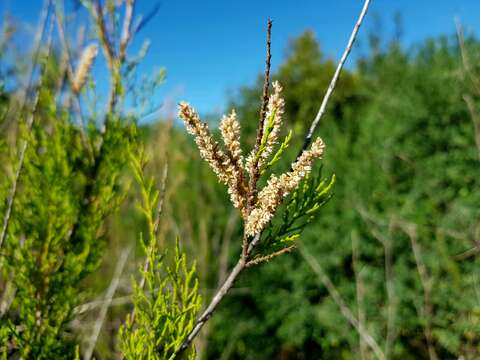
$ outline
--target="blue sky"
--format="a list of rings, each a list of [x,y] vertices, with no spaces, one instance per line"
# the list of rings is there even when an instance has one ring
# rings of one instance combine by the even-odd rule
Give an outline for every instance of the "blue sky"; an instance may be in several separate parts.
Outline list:
[[[228,91],[232,91],[243,85],[253,84],[258,73],[263,71],[266,21],[269,16],[273,21],[272,62],[274,69],[282,62],[288,40],[309,29],[315,32],[325,56],[339,59],[363,3],[361,0],[253,0],[231,1],[223,0],[197,1],[160,0],[160,8],[156,16],[139,35],[133,49],[137,49],[145,38],[151,39],[150,51],[140,70],[147,73],[158,67],[167,67],[167,80],[158,95],[160,99],[168,99],[171,105],[183,98],[194,104],[201,112],[221,112],[224,108]],[[467,30],[478,33],[480,25],[480,0],[372,0],[372,4],[350,63],[365,49],[365,36],[368,32],[377,29],[374,19],[379,18],[383,26],[383,35],[387,38],[392,35],[392,20],[397,11],[403,18],[403,43],[408,47],[427,37],[454,33],[454,18],[459,17]],[[43,0],[0,0],[0,14],[10,13],[17,19],[35,25]],[[148,13],[157,1],[151,0],[138,0],[137,14]]]

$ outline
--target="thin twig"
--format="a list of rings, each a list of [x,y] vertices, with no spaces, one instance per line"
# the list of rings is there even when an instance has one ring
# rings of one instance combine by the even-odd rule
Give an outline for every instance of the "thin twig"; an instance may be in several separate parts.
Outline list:
[[[286,253],[290,253],[298,247],[296,245],[292,245],[277,251],[276,251],[270,254],[252,259],[246,263],[246,267],[249,267],[261,264],[262,263],[271,261],[273,258],[277,257]]]
[[[210,317],[229,290],[230,290],[238,276],[246,266],[246,258],[241,256],[225,281],[217,291],[210,303],[197,320],[195,326],[184,341],[178,350],[177,355],[181,354],[185,350],[186,350]],[[249,245],[247,251],[247,258],[260,239],[260,234],[257,234]]]
[[[359,268],[359,264],[360,254],[359,246],[358,235],[352,231],[351,235],[352,249],[352,264],[354,272],[356,291],[357,309],[359,326],[367,327],[366,323],[367,323],[366,315],[364,307],[364,295],[365,291],[364,286],[363,277]],[[367,357],[367,345],[363,337],[359,336],[359,341],[360,355],[362,360],[365,360]]]
[[[432,323],[433,311],[432,296],[433,280],[429,274],[426,266],[423,260],[421,247],[417,240],[417,230],[415,224],[399,221],[395,224],[408,235],[411,241],[412,250],[415,258],[416,265],[423,291],[423,303],[422,310],[418,315],[425,320],[425,324],[423,325],[424,333],[426,339],[428,352],[430,360],[439,360],[433,342],[433,334],[431,324]]]
[[[254,154],[257,154],[260,148],[263,136],[265,119],[268,105],[268,92],[270,84],[271,54],[271,33],[272,23],[271,19],[268,19],[267,26],[267,38],[266,51],[265,70],[263,90],[259,124],[257,129],[256,140],[254,147]],[[254,205],[257,191],[256,187],[260,174],[260,169],[258,169],[258,158],[255,157],[251,170],[251,174],[249,174],[248,205],[249,212]],[[242,249],[242,256],[246,257],[248,245],[248,237],[244,235]]]
[[[217,283],[217,287],[224,283],[228,274],[228,265],[231,240],[232,242],[233,233],[236,228],[239,216],[236,210],[232,209],[226,225],[220,247],[218,258]],[[196,349],[197,358],[201,358],[205,348],[209,338],[210,327],[208,322],[204,327],[202,331],[196,339],[195,345]],[[210,298],[217,288],[211,289],[211,291],[208,295]],[[233,290],[238,290],[238,288],[230,290],[229,295],[232,295]]]
[[[454,256],[453,257],[454,260],[457,260],[462,261],[470,257],[475,256],[479,253],[480,253],[480,245],[477,245]]]
[[[363,21],[369,7],[370,0],[365,0],[362,10],[358,19],[354,27],[346,47],[333,76],[323,99],[321,105],[317,114],[311,125],[311,126],[305,138],[304,143],[300,152],[298,156],[300,156],[303,151],[307,149],[311,142],[315,131],[320,121],[326,110],[326,108],[330,98],[334,91],[339,77],[346,60],[347,59],[355,41],[360,27]]]
[[[106,109],[103,133],[99,140],[98,149],[97,153],[93,156],[93,165],[84,190],[83,199],[79,213],[80,215],[77,219],[68,235],[67,242],[76,237],[81,224],[81,215],[88,212],[89,208],[94,201],[93,197],[95,188],[95,182],[101,167],[105,153],[104,140],[109,129],[109,125],[116,105],[118,93],[118,86],[121,80],[120,75],[120,70],[124,63],[115,57],[115,52],[110,42],[105,23],[102,6],[100,0],[96,0],[95,5],[88,8],[96,24],[100,42],[104,53],[109,71],[110,83],[109,96]]]
[[[230,273],[226,280],[218,290],[208,306],[197,320],[194,328],[189,334],[181,346],[177,353],[179,354],[186,350],[193,340],[198,334],[202,328],[209,319],[217,307],[229,290],[230,290],[239,274],[240,274],[245,267],[245,259],[241,256],[237,263]]]
[[[120,42],[119,57],[122,62],[125,58],[125,52],[128,45],[132,37],[131,30],[132,18],[133,20],[135,5],[135,0],[126,0],[126,3],[124,19],[121,38]]]
[[[25,157],[28,146],[28,138],[23,142],[19,158],[19,162],[10,196],[8,199],[7,210],[4,220],[4,226],[2,229],[0,248],[2,247],[3,241],[7,236],[7,232],[9,224],[17,187],[23,167]],[[7,313],[15,298],[17,289],[12,284],[12,273],[10,273],[7,279],[7,283],[0,297],[0,319]],[[27,120],[27,129],[29,133],[34,123],[34,114],[36,111],[39,99],[39,92],[44,79],[41,69],[40,74],[40,80],[35,95],[32,108],[29,113],[29,116]],[[45,64],[47,64],[52,52],[52,47],[53,19],[50,17],[46,48],[47,50]],[[20,241],[20,247],[23,247],[23,241]]]
[[[96,343],[112,300],[117,288],[127,260],[131,250],[131,246],[123,251],[117,264],[111,281],[106,293],[105,298],[105,302],[100,310],[99,316],[96,321],[90,338],[88,342],[84,356],[84,359],[89,360],[91,359]]]
[[[387,311],[387,332],[385,346],[385,352],[387,357],[389,358],[392,350],[394,341],[396,336],[395,322],[396,316],[396,297],[394,283],[394,278],[392,262],[392,243],[391,236],[386,236],[383,241],[384,253],[385,278],[388,302]],[[390,228],[390,234],[391,232],[391,226]]]
[[[161,1],[156,1],[154,5],[152,7],[149,12],[147,12],[145,16],[140,15],[139,18],[133,28],[132,33],[134,35],[140,32],[154,17],[158,12],[161,6]]]
[[[465,43],[463,29],[460,19],[456,16],[455,21],[457,38],[460,50],[461,57],[464,70],[469,76],[476,91],[480,94],[480,82],[477,76],[473,73],[471,64],[465,47]]]
[[[78,306],[74,308],[73,312],[75,315],[79,315],[85,313],[102,306],[107,303],[108,300],[102,299],[100,300],[95,300]],[[121,296],[114,298],[108,302],[108,306],[111,307],[115,306],[119,306],[132,303],[132,294],[128,294],[130,295]]]
[[[0,250],[7,235],[7,234],[15,198],[17,194],[17,189],[20,178],[22,172],[25,159],[25,155],[27,152],[28,144],[28,137],[22,142],[17,167],[10,192],[7,199],[7,205],[3,219],[2,230],[0,234]],[[33,126],[35,119],[35,111],[36,113],[39,97],[39,92],[42,85],[43,78],[41,73],[40,75],[40,80],[33,101],[33,105],[29,112],[26,124],[27,126],[27,132],[29,133]],[[52,40],[52,18],[50,18],[50,22],[49,31],[47,39],[47,60],[49,59],[51,50]],[[50,6],[48,6],[47,14],[49,13]],[[46,21],[48,16],[44,17]],[[48,1],[47,4],[51,4]]]
[[[65,58],[67,78],[68,78],[69,84],[73,84],[74,75],[70,52],[64,27],[63,16],[60,12],[58,2],[55,11],[55,15],[57,26],[59,38],[63,48]],[[89,156],[93,158],[93,150],[85,132],[85,128],[86,124],[82,114],[80,99],[80,95],[72,90],[71,95],[74,101],[74,104],[77,116],[77,121],[80,131],[81,138],[83,143],[85,147],[89,153]]]
[[[6,237],[10,221],[12,210],[16,195],[17,188],[23,167],[26,152],[28,145],[28,140],[25,138],[21,146],[17,167],[10,192],[7,199],[7,203],[0,235],[0,248],[1,248]],[[42,37],[50,11],[51,5],[50,0],[45,1],[44,9],[42,11],[41,19],[39,27],[36,48],[36,56],[37,58],[41,48]],[[33,105],[26,122],[28,133],[34,124],[34,115],[38,103],[39,95],[37,90],[33,101]],[[33,76],[36,60],[34,57],[30,71],[28,84],[24,96],[23,102],[18,112],[19,115],[22,112],[25,105],[27,94],[33,80]],[[51,31],[47,42],[51,43]],[[47,46],[50,52],[50,44]]]
[[[102,6],[100,0],[96,0],[94,10],[94,14],[101,43],[107,62],[107,65],[112,73],[115,66],[114,67],[115,52],[110,41],[105,23],[104,15]]]
[[[388,359],[390,355],[396,335],[395,322],[396,314],[397,298],[395,292],[391,245],[392,247],[391,234],[394,224],[391,220],[388,225],[389,227],[390,236],[385,236],[379,231],[374,228],[369,230],[374,238],[378,240],[384,249],[384,265],[386,289],[388,301],[387,312],[387,329],[385,347],[385,353]],[[357,211],[366,223],[371,223],[375,226],[387,226],[387,224],[366,211],[363,207],[358,206]]]
[[[384,360],[386,359],[385,355],[374,338],[370,335],[365,327],[358,320],[347,305],[317,260],[312,256],[304,246],[300,247],[300,252],[310,267],[315,273],[326,288],[330,295],[341,311],[343,315],[370,347],[378,359]]]
[[[464,71],[469,77],[477,93],[480,94],[480,82],[473,72],[468,56],[467,52],[465,48],[464,39],[463,29],[459,18],[455,18],[455,20],[457,35],[462,61]],[[470,95],[465,94],[463,97],[471,116],[472,121],[474,126],[475,134],[475,140],[478,151],[480,157],[480,117],[475,105],[474,101]]]
[[[476,145],[479,156],[480,158],[480,115],[477,110],[474,102],[471,96],[469,95],[464,95],[463,98],[466,104],[468,109],[474,126],[475,140]]]
[[[15,111],[13,119],[14,124],[19,118],[21,116],[27,101],[27,97],[32,89],[34,80],[35,66],[38,62],[41,50],[41,45],[45,30],[48,17],[50,13],[51,5],[52,0],[45,0],[41,11],[40,18],[35,34],[34,44],[32,54],[32,62],[27,72],[26,77],[26,83],[21,92],[19,96],[19,101],[20,105],[18,109],[10,106],[5,117],[6,119],[9,115],[10,109]]]
[[[103,296],[101,299],[93,300],[89,302],[76,306],[73,310],[73,314],[78,315],[94,310],[103,306],[107,302]],[[133,303],[133,293],[129,293],[122,296],[114,297],[109,303],[109,307],[120,306]],[[229,295],[242,295],[250,293],[250,289],[247,287],[240,288],[239,287],[232,289],[229,293]],[[206,288],[200,288],[199,292],[202,296],[212,292],[218,289]],[[145,294],[147,295],[152,294],[156,294],[162,289],[158,288],[154,288],[153,292],[146,291]]]
[[[218,279],[217,286],[220,286],[225,280],[228,274],[228,264],[229,258],[230,246],[235,228],[236,228],[239,217],[236,211],[232,210],[226,225],[220,251],[218,265]]]

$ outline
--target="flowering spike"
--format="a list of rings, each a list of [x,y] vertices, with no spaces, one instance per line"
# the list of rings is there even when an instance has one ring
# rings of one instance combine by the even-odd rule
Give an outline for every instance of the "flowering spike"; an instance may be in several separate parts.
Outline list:
[[[220,124],[220,128],[224,141],[226,149],[229,154],[238,170],[243,170],[243,160],[242,151],[240,145],[240,125],[237,119],[235,110],[232,110],[228,116],[223,116]]]
[[[78,94],[81,90],[85,84],[91,70],[92,65],[98,53],[98,46],[95,44],[93,44],[87,47],[86,47],[82,54],[76,71],[73,77],[72,82],[72,89],[74,93]]]
[[[309,150],[304,151],[298,159],[292,166],[292,170],[285,174],[278,176],[272,175],[267,184],[259,193],[256,206],[250,213],[245,225],[245,231],[248,236],[254,236],[262,231],[272,218],[276,210],[281,203],[284,197],[297,187],[301,180],[310,172],[313,161],[317,158],[321,158],[323,154],[325,146],[321,138],[317,138]]]
[[[282,123],[284,111],[284,100],[281,96],[282,88],[278,81],[272,83],[273,93],[269,98],[266,116],[264,124],[263,135],[260,147],[257,153],[251,152],[247,159],[247,168],[251,174],[252,173],[252,169],[255,164],[256,160],[258,160],[257,166],[261,169],[265,164],[267,160],[273,152],[274,147],[277,143],[280,130]]]
[[[224,151],[220,149],[219,144],[215,141],[208,128],[208,124],[201,122],[198,113],[188,103],[182,102],[179,106],[179,116],[184,122],[188,132],[195,137],[195,141],[199,149],[201,157],[209,164],[221,182],[228,186],[228,191],[233,205],[244,213],[245,205],[245,197],[243,182],[242,180],[243,176],[242,172],[238,170],[232,158],[227,155]],[[228,145],[232,145],[230,141]]]
[[[282,88],[278,82],[273,82],[273,93],[269,98],[263,134],[258,151],[252,150],[244,167],[240,143],[240,128],[235,111],[222,118],[220,128],[225,146],[225,151],[221,149],[210,133],[207,124],[201,122],[199,116],[191,106],[186,103],[179,104],[179,116],[185,122],[188,132],[194,136],[202,158],[206,160],[212,168],[221,182],[227,185],[231,200],[234,206],[239,209],[245,222],[244,226],[246,239],[259,234],[271,220],[276,210],[286,196],[297,187],[302,179],[310,173],[314,159],[322,157],[325,145],[321,139],[317,138],[309,150],[305,150],[293,164],[290,172],[277,176],[272,175],[265,186],[258,195],[252,197],[247,185],[245,171],[251,176],[258,170],[262,175],[264,169],[277,161],[287,146],[291,135],[287,136],[286,140],[270,163],[268,161],[278,140],[284,109],[284,101],[281,96]],[[254,199],[253,204],[247,207],[247,201],[250,197]]]

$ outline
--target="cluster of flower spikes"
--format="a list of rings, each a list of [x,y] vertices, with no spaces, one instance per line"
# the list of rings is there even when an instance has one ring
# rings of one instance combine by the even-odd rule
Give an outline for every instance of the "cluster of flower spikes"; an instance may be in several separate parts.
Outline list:
[[[223,116],[220,124],[220,128],[224,144],[223,150],[209,131],[207,123],[201,122],[199,115],[188,103],[182,102],[179,106],[179,117],[184,121],[187,131],[193,135],[201,156],[210,166],[216,174],[219,180],[227,186],[232,204],[240,211],[245,224],[245,234],[250,237],[257,235],[266,227],[273,217],[276,210],[286,196],[296,188],[304,177],[311,171],[313,162],[323,156],[325,146],[321,138],[317,137],[309,149],[304,151],[291,166],[291,170],[279,176],[272,174],[264,188],[259,191],[254,206],[248,206],[249,191],[248,180],[255,172],[259,173],[265,167],[277,144],[284,112],[284,100],[281,96],[282,88],[278,82],[273,82],[273,92],[269,97],[267,111],[263,127],[263,134],[259,148],[252,150],[245,161],[240,146],[240,125],[234,110],[227,116]]]

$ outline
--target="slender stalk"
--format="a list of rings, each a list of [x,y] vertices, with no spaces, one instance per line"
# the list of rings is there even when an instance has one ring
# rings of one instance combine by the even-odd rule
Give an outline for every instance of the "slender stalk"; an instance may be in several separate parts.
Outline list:
[[[327,290],[334,301],[340,309],[343,315],[347,320],[356,330],[363,339],[370,347],[378,359],[382,360],[386,360],[386,357],[376,341],[368,332],[362,323],[356,318],[339,293],[319,263],[308,251],[305,247],[301,247],[300,252],[310,267],[319,278]]]
[[[63,48],[65,58],[67,78],[71,85],[73,81],[74,75],[73,67],[71,61],[71,57],[64,26],[63,15],[60,11],[58,3],[55,9],[55,15],[59,38]],[[80,134],[85,147],[89,151],[89,155],[93,160],[93,150],[85,132],[85,128],[86,124],[82,114],[80,99],[80,95],[72,91],[71,94],[71,98],[73,98],[74,103],[75,111],[77,115],[77,122],[80,130]]]
[[[364,305],[364,298],[365,290],[364,285],[363,278],[359,264],[360,255],[358,234],[352,231],[351,233],[352,251],[352,262],[354,273],[356,289],[357,310],[357,314],[359,325],[360,326],[366,327],[367,322],[365,310]],[[367,345],[363,337],[359,336],[359,341],[360,355],[362,360],[367,359]]]
[[[268,91],[270,84],[271,54],[271,33],[272,23],[271,19],[268,19],[267,28],[267,42],[266,51],[265,72],[261,106],[260,113],[260,121],[257,129],[256,140],[254,147],[254,154],[257,154],[260,148],[264,130],[264,125],[268,103]],[[258,169],[258,158],[255,158],[249,177],[249,184],[247,206],[249,213],[254,205],[257,191],[257,184],[260,174],[260,169]],[[242,256],[246,258],[248,245],[248,237],[244,235],[243,239],[242,252]]]
[[[471,64],[465,47],[463,28],[459,18],[455,18],[456,29],[458,42],[462,59],[463,69],[464,74],[468,76],[477,94],[480,94],[480,82],[478,78],[472,70]],[[480,156],[480,117],[474,102],[472,98],[469,94],[465,94],[463,97],[471,116],[472,121],[474,126],[475,136],[475,140],[478,151]]]
[[[180,348],[180,352],[184,351],[190,345],[193,340],[198,334],[202,328],[209,319],[217,307],[229,290],[230,290],[238,276],[246,266],[245,260],[242,256],[240,258],[221,287],[220,287],[208,306],[201,315],[198,319],[195,326],[181,346]]]
[[[408,224],[406,225],[400,225],[408,235],[410,237],[412,249],[414,256],[418,273],[423,290],[423,303],[422,310],[419,315],[420,317],[424,317],[425,321],[424,330],[424,334],[426,339],[428,352],[430,360],[437,360],[439,359],[434,346],[433,339],[432,326],[431,326],[433,314],[432,294],[433,282],[429,274],[426,266],[422,258],[422,251],[420,245],[417,240],[417,235],[416,226],[412,224]]]
[[[295,250],[297,247],[296,245],[292,245],[287,247],[286,247],[278,251],[276,251],[268,255],[254,258],[255,259],[250,260],[246,263],[246,267],[250,267],[261,264],[265,262],[269,262],[270,261],[274,258],[284,254],[289,253]]]
[[[126,5],[123,25],[122,28],[122,33],[120,42],[119,57],[122,62],[125,58],[126,54],[125,53],[127,47],[132,37],[131,30],[132,18],[133,20],[135,5],[135,0],[126,0]]]
[[[196,325],[186,338],[178,350],[177,356],[187,349],[199,332],[209,319],[220,303],[231,288],[239,275],[246,267],[246,260],[253,249],[257,244],[260,239],[260,234],[257,234],[247,248],[247,257],[240,256],[239,260],[226,279],[217,291],[210,303],[197,320]]]
[[[480,93],[480,82],[478,78],[474,73],[472,69],[471,63],[465,46],[464,34],[462,25],[460,19],[456,16],[455,21],[457,38],[461,56],[463,67],[464,72],[468,75],[477,93]]]
[[[108,131],[110,122],[116,106],[118,94],[118,89],[121,82],[121,78],[120,71],[123,65],[123,60],[121,61],[116,56],[108,35],[104,17],[103,10],[100,0],[96,0],[95,5],[90,9],[91,15],[95,21],[101,46],[103,50],[109,72],[110,84],[109,95],[106,109],[103,134],[99,139],[98,150],[93,159],[93,165],[84,190],[83,201],[79,213],[80,215],[86,213],[94,200],[95,183],[105,155],[104,139]],[[80,216],[73,225],[68,237],[67,242],[76,237],[81,223]]]
[[[394,282],[394,277],[392,259],[392,240],[390,234],[383,240],[384,252],[384,258],[385,276],[387,295],[388,300],[387,317],[387,332],[385,346],[385,352],[387,357],[390,359],[396,334],[395,321],[396,323],[396,298]]]
[[[110,284],[107,290],[105,297],[105,301],[101,309],[90,338],[84,355],[84,359],[89,360],[91,359],[95,346],[97,340],[104,322],[106,316],[114,295],[119,284],[122,273],[131,250],[131,248],[128,248],[123,251],[117,264]]]
[[[0,248],[1,248],[6,237],[10,221],[11,214],[17,191],[18,185],[23,167],[26,151],[28,147],[28,142],[26,138],[21,146],[17,167],[10,192],[7,199],[7,203],[0,235]],[[19,115],[22,112],[25,105],[27,94],[31,86],[33,79],[33,75],[38,56],[40,52],[42,39],[51,6],[51,1],[47,0],[44,4],[38,30],[37,29],[36,47],[35,54],[28,76],[28,84],[25,91],[22,103],[18,112]],[[30,131],[34,122],[34,115],[38,102],[38,91],[37,91],[34,99],[32,108],[27,119],[27,130]],[[50,51],[51,39],[51,30],[50,32],[48,43],[48,51]]]
[[[469,111],[474,126],[475,140],[476,145],[479,156],[480,158],[480,116],[477,110],[474,102],[472,97],[469,95],[465,94],[463,97]]]
[[[37,64],[41,49],[41,45],[45,30],[49,13],[50,15],[51,1],[53,0],[45,0],[41,11],[40,18],[35,34],[34,44],[33,48],[32,57],[33,60],[29,67],[26,77],[26,83],[21,92],[19,96],[19,104],[20,102],[19,110],[11,106],[9,107],[8,112],[13,109],[15,112],[13,118],[13,122],[16,122],[21,115],[24,108],[26,104],[27,97],[33,86],[33,82],[35,66]],[[9,115],[8,113],[5,115],[6,119]]]
[[[320,107],[315,117],[305,138],[304,143],[300,152],[298,156],[300,156],[303,151],[307,149],[311,142],[315,131],[321,119],[325,113],[327,105],[334,91],[339,77],[345,63],[350,53],[357,36],[358,32],[368,10],[370,4],[370,0],[365,0],[362,10],[350,36],[349,40],[340,60],[326,92],[323,99]]]

